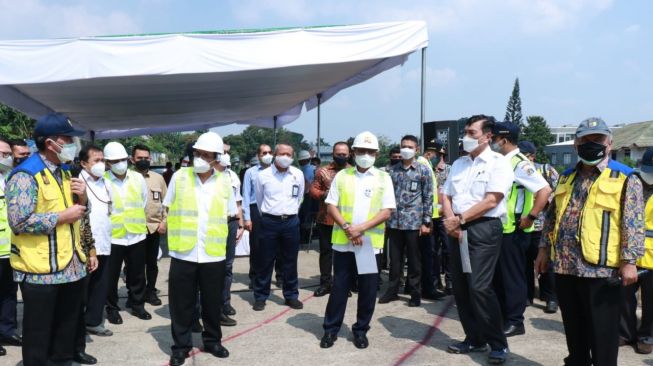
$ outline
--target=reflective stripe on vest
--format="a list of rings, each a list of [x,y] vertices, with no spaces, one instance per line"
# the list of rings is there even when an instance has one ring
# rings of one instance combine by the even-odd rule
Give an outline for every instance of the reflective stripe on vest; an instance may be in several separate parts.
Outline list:
[[[105,180],[109,182],[112,190],[113,210],[110,218],[112,226],[112,238],[117,239],[124,238],[128,232],[134,234],[147,234],[146,218],[142,195],[143,186],[139,178],[139,173],[128,170],[124,190],[124,198],[121,190],[113,181],[110,177],[110,172],[105,172]]]
[[[355,203],[356,182],[355,175],[356,167],[351,167],[340,171],[336,176],[337,188],[339,195],[338,209],[345,221],[351,223],[353,218],[353,212],[356,202]],[[369,169],[374,169],[374,173],[377,177],[377,182],[373,189],[371,200],[370,208],[367,216],[368,220],[377,215],[381,209],[387,173],[374,168]],[[366,231],[365,235],[370,237],[372,247],[379,249],[383,247],[385,228],[385,223],[382,223],[377,226]],[[346,245],[350,242],[346,235],[345,231],[338,225],[334,225],[332,236],[332,245]]]
[[[632,169],[620,163],[611,160],[607,166],[591,186],[587,199],[584,204],[579,219],[577,237],[580,241],[584,258],[589,264],[616,268],[620,266],[621,238],[621,216],[622,210],[621,199],[627,178],[632,173]],[[552,258],[555,254],[554,250],[557,240],[557,235],[559,228],[559,224],[563,219],[573,191],[576,174],[575,169],[569,169],[563,173],[554,193],[556,209],[556,220],[554,230],[551,235],[552,243]]]
[[[60,224],[49,234],[20,233],[20,235],[11,234],[10,262],[13,269],[30,274],[47,274],[59,272],[66,268],[72,259],[74,250],[82,262],[87,262],[81,247],[79,225],[79,220],[73,224]],[[39,154],[34,154],[11,173],[20,172],[30,174],[35,180],[37,187],[37,198],[34,213],[39,214],[60,212],[73,205],[70,183],[71,177],[68,168],[62,164],[62,184],[61,186],[41,159]]]
[[[168,225],[168,246],[170,251],[181,252],[189,252],[194,248],[197,242],[199,213],[195,191],[195,175],[192,168],[183,168],[177,175],[175,186],[175,199],[170,207],[167,219]],[[215,257],[226,257],[226,243],[228,234],[227,213],[228,202],[232,195],[231,178],[227,173],[216,173],[215,194],[209,210],[206,236],[204,240],[206,254]]]
[[[7,206],[4,192],[0,187],[0,257],[9,255],[10,251],[11,235],[11,231],[8,222],[8,217]]]
[[[645,250],[644,256],[638,259],[637,266],[643,268],[653,270],[653,195],[648,200],[645,207]]]
[[[433,184],[433,213],[432,218],[440,218],[438,207],[438,185],[436,177],[431,162],[422,156],[417,158],[417,162],[422,164],[429,168],[429,170],[431,173]]]
[[[519,190],[523,191],[523,207],[520,215],[527,215],[533,207],[534,201],[534,195],[524,187],[516,183],[518,182],[514,182],[507,198],[507,211],[506,220],[503,225],[503,233],[506,234],[513,233],[518,225],[516,221],[515,214],[518,202]],[[530,162],[523,154],[518,153],[511,158],[511,163],[514,172],[516,170],[520,162],[525,161]],[[522,231],[526,232],[532,232],[534,228],[534,224]]]

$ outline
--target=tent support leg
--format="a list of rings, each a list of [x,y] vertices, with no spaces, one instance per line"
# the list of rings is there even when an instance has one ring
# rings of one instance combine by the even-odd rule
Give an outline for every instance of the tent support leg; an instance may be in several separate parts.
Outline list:
[[[317,94],[317,131],[316,152],[316,157],[321,158],[320,154],[321,134],[321,102],[322,94]]]
[[[90,133],[90,137],[91,143],[95,143],[95,136],[96,134],[94,130],[91,130]]]
[[[426,47],[421,49],[421,89],[420,112],[420,123],[419,127],[420,135],[421,151],[423,151],[425,145],[423,139],[424,132],[425,112],[425,89],[426,85],[425,81],[426,75],[425,69],[426,53]]]
[[[274,145],[273,149],[276,148],[277,142],[277,116],[275,116],[273,117],[274,127],[274,137],[273,142],[274,140]]]

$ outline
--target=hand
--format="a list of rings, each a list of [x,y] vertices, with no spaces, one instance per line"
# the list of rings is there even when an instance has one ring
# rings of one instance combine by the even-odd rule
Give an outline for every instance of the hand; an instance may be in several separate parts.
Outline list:
[[[460,220],[458,216],[452,216],[444,219],[443,222],[445,229],[450,236],[452,236],[456,237],[454,234],[455,231],[460,228]]]
[[[363,237],[362,235],[358,237],[352,239],[352,244],[355,246],[359,246],[363,244]]]
[[[423,224],[420,227],[419,237],[420,236],[428,236],[431,232],[431,228]]]
[[[250,220],[245,220],[244,225],[244,229],[251,232],[252,230],[252,221]]]
[[[86,186],[84,180],[79,178],[71,178],[71,192],[76,195],[78,196],[80,205],[81,204],[86,204],[87,200],[86,191]]]
[[[353,239],[357,238],[362,236],[363,234],[362,228],[358,225],[351,225],[345,230],[349,239],[353,241]]]
[[[92,256],[88,258],[87,267],[89,271],[89,272],[93,272],[97,269],[99,264],[98,260],[96,256]]]
[[[619,269],[619,273],[622,279],[623,286],[628,286],[636,282],[638,278],[636,265],[627,263],[623,263]]]
[[[519,229],[526,229],[532,226],[534,222],[535,221],[531,220],[528,216],[524,216],[520,218],[519,227]]]
[[[534,263],[534,267],[536,271],[537,274],[544,273],[548,271],[549,258],[548,253],[546,248],[539,248],[538,254]]]
[[[167,226],[166,222],[162,222],[160,223],[159,224],[157,230],[158,233],[162,235],[166,233],[167,231]]]
[[[243,228],[245,227],[239,227],[236,234],[236,242],[238,243],[242,237],[243,234],[245,229]]]
[[[73,206],[67,208],[63,211],[59,212],[59,215],[57,223],[60,224],[70,224],[76,222],[82,218],[86,211],[86,207],[82,205],[78,204],[74,204]]]

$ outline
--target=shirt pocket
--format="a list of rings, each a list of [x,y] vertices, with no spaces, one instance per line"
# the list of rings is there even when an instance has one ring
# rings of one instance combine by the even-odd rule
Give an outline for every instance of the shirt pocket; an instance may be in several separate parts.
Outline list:
[[[597,185],[598,190],[596,194],[596,206],[608,211],[614,211],[618,209],[620,205],[621,197],[620,191],[624,183],[622,181],[615,179],[606,179],[604,180],[600,180]]]
[[[470,190],[470,194],[474,197],[484,197],[487,189],[487,185],[489,181],[489,174],[484,172],[475,176],[469,184],[471,184]]]

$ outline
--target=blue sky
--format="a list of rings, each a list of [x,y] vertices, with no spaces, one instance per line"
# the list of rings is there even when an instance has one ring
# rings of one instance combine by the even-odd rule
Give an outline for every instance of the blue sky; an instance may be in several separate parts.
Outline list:
[[[21,39],[155,32],[175,32],[201,30],[358,23],[415,19],[424,20],[428,23],[430,42],[427,54],[426,120],[455,119],[477,113],[492,114],[502,119],[515,77],[520,77],[523,115],[543,115],[551,125],[574,124],[589,116],[601,116],[610,124],[653,120],[653,22],[649,19],[653,11],[653,1],[641,0],[465,0],[449,1],[427,0],[405,1],[388,0],[330,1],[299,0],[257,1],[253,0],[195,1],[145,0],[118,1],[0,0],[0,39]],[[343,91],[322,107],[323,137],[330,142],[345,138],[367,129],[395,140],[405,133],[419,134],[419,54],[413,54],[401,68],[395,68],[367,82]],[[316,114],[312,111],[286,127],[314,141]],[[224,127],[217,130],[224,135],[239,131],[243,127]]]

